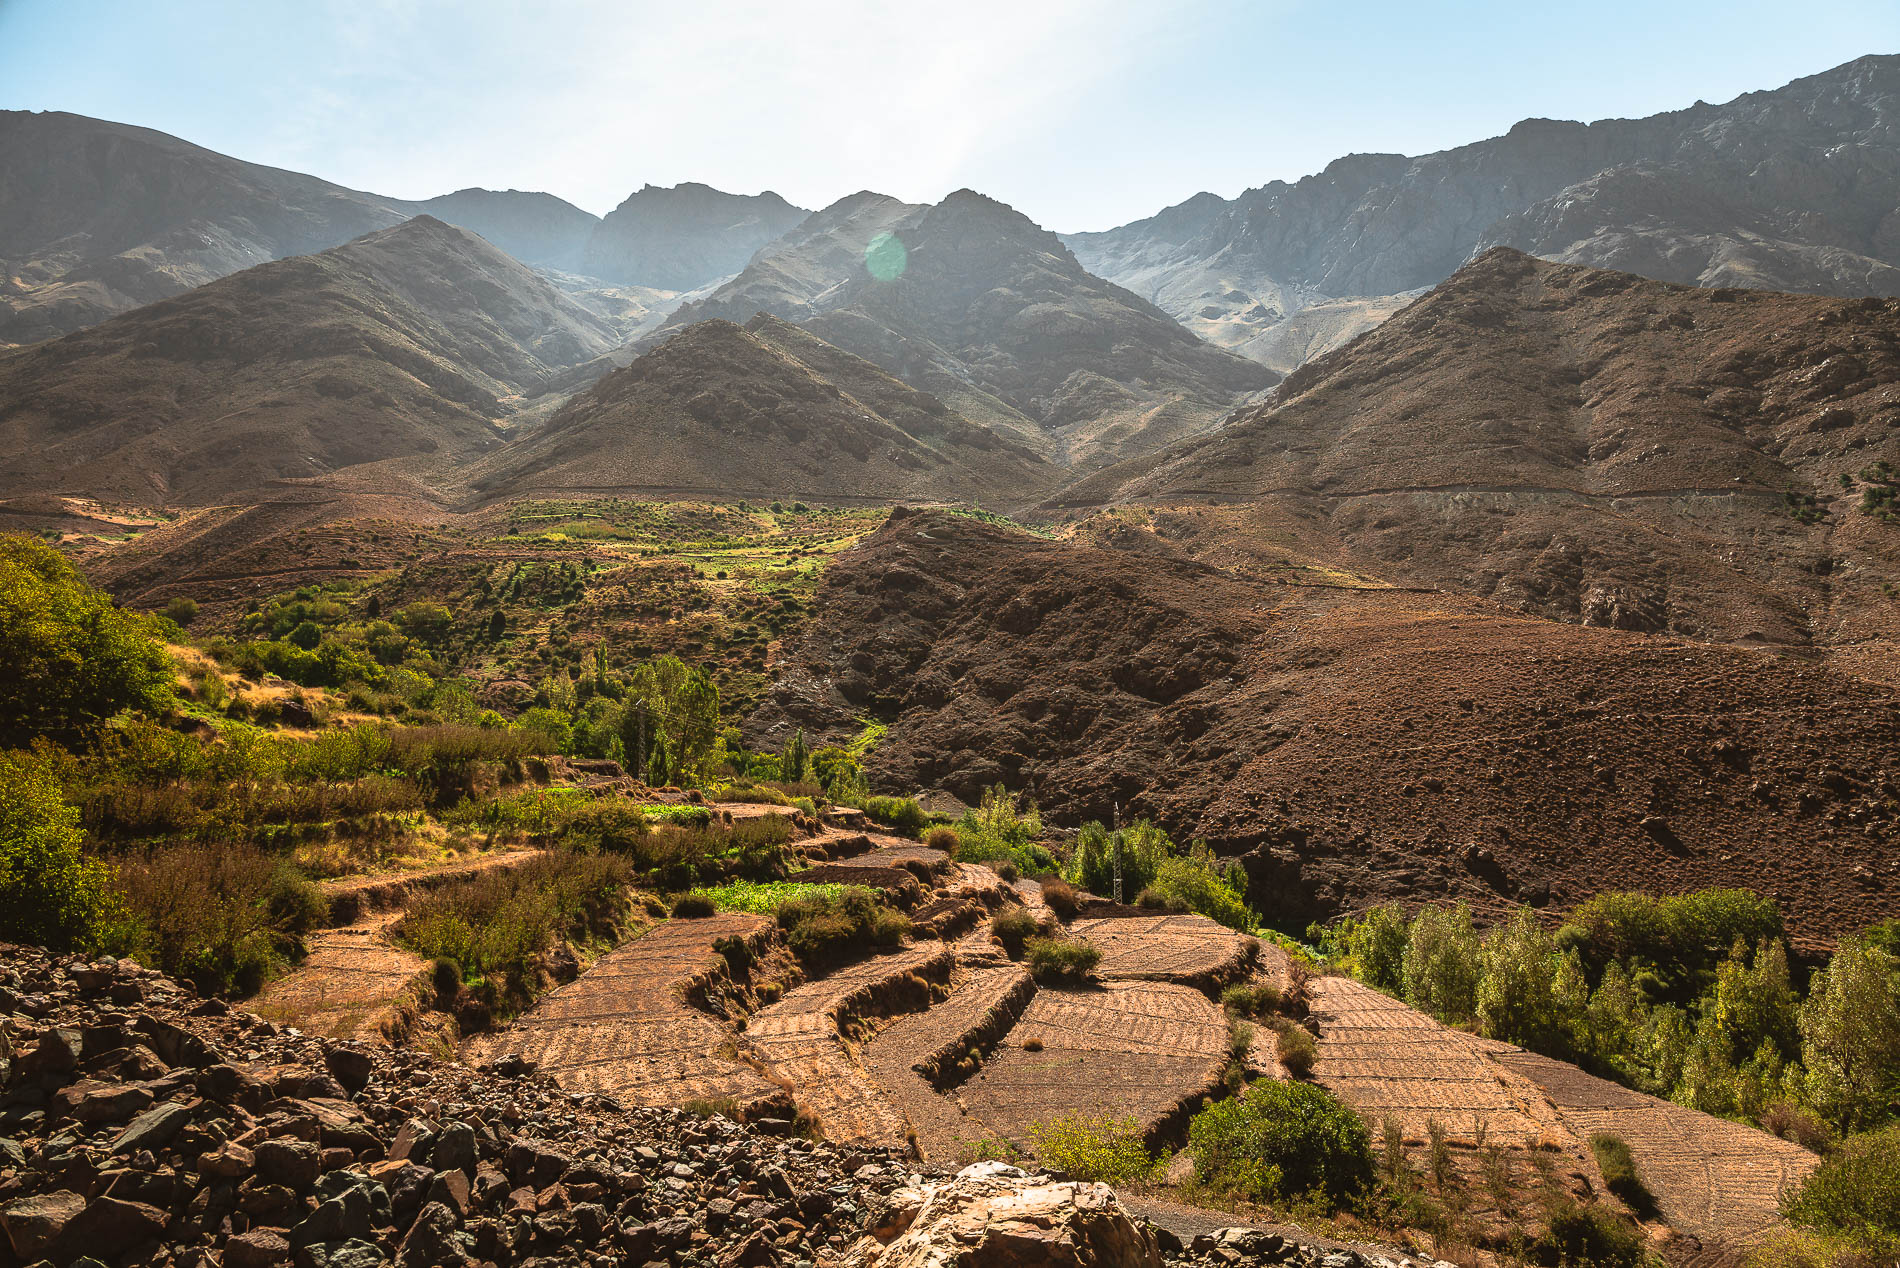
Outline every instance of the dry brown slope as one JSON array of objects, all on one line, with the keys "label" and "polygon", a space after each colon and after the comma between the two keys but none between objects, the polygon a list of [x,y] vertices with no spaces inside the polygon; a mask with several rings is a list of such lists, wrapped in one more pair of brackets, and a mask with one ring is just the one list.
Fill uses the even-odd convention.
[{"label": "dry brown slope", "polygon": [[[1545,263],[1502,248],[1485,254],[1383,326],[1290,375],[1268,401],[1210,436],[1108,471],[1062,494],[1057,504],[1241,502],[1263,509],[1234,533],[1241,543],[1292,517],[1316,523],[1343,554],[1388,577],[1480,593],[1546,616],[1715,638],[1834,644],[1895,636],[1894,606],[1881,586],[1900,570],[1900,528],[1859,508],[1869,482],[1857,474],[1879,460],[1900,464],[1900,300],[1852,300],[1667,285],[1616,272]],[[1792,515],[1788,496],[1816,498],[1817,523]]]},{"label": "dry brown slope", "polygon": [[200,504],[227,500],[277,479],[318,475],[348,466],[409,455],[464,461],[501,442],[493,424],[513,411],[512,398],[538,390],[556,369],[604,352],[613,337],[601,320],[567,300],[537,275],[474,235],[426,216],[320,254],[264,264],[70,336],[0,357],[0,441],[11,456],[0,481],[0,493],[82,492],[147,504]]},{"label": "dry brown slope", "polygon": [[569,402],[545,425],[468,472],[469,483],[489,497],[576,490],[784,496],[976,500],[1019,499],[1050,486],[1055,472],[1039,457],[958,416],[935,398],[906,386],[875,366],[763,313],[743,328],[719,319],[694,324]]},{"label": "dry brown slope", "polygon": [[1257,904],[1288,928],[1388,897],[1564,904],[1605,888],[1737,885],[1777,892],[1799,937],[1819,942],[1900,910],[1900,870],[1887,844],[1900,817],[1900,694],[1846,675],[1756,653],[1527,618],[1464,596],[1271,585],[1163,554],[1048,541],[945,513],[902,514],[830,568],[813,624],[783,662],[772,694],[750,724],[755,739],[775,744],[796,725],[823,737],[854,735],[867,715],[893,726],[870,760],[876,782],[889,789],[945,788],[971,801],[995,781],[1029,791],[1058,822],[1153,815],[1181,837],[1201,836],[1247,861]]}]

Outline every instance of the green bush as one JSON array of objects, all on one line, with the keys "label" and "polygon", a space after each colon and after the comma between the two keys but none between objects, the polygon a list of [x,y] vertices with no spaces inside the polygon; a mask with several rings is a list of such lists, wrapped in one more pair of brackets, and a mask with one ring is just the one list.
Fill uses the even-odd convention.
[{"label": "green bush", "polygon": [[1367,1190],[1374,1176],[1369,1131],[1361,1118],[1332,1094],[1312,1084],[1265,1080],[1254,1083],[1243,1097],[1214,1104],[1194,1117],[1188,1127],[1199,1181],[1211,1188],[1263,1203],[1281,1199],[1317,1198],[1337,1209]]},{"label": "green bush", "polygon": [[1648,1215],[1655,1209],[1654,1198],[1641,1176],[1629,1147],[1623,1139],[1610,1133],[1595,1133],[1588,1138],[1590,1148],[1608,1189],[1639,1215]]},{"label": "green bush", "polygon": [[1890,1257],[1900,1253],[1900,1125],[1846,1139],[1783,1203],[1783,1216],[1797,1225],[1850,1240],[1872,1254]]},{"label": "green bush", "polygon": [[682,895],[674,904],[671,910],[671,916],[675,919],[698,919],[711,917],[716,914],[717,908],[712,899],[698,892]]},{"label": "green bush", "polygon": [[1057,872],[1057,862],[1052,854],[1036,841],[1043,831],[1040,818],[1033,804],[1023,808],[1016,797],[999,784],[985,792],[978,807],[964,813],[955,828],[958,841],[955,856],[958,861],[972,864],[1009,865],[1024,875],[1042,875]]},{"label": "green bush", "polygon": [[1127,828],[1111,832],[1096,820],[1085,824],[1078,832],[1067,863],[1062,870],[1063,879],[1106,898],[1113,896],[1117,862],[1119,861],[1123,896],[1138,895],[1154,882],[1163,861],[1172,853],[1172,844],[1161,830],[1145,819]]},{"label": "green bush", "polygon": [[1268,983],[1254,984],[1250,983],[1227,986],[1222,992],[1221,1003],[1224,1009],[1232,1015],[1257,1018],[1276,1012],[1281,1005],[1281,994],[1278,988]]},{"label": "green bush", "polygon": [[1317,1044],[1311,1033],[1302,1027],[1288,1024],[1278,1031],[1276,1037],[1276,1055],[1280,1063],[1296,1078],[1304,1078],[1310,1074],[1317,1057]]},{"label": "green bush", "polygon": [[1245,876],[1238,860],[1223,864],[1217,860],[1205,844],[1196,842],[1187,855],[1162,859],[1152,889],[1170,906],[1178,905],[1240,932],[1253,932],[1256,923],[1253,913],[1244,900]]},{"label": "green bush", "polygon": [[67,740],[73,739],[126,708],[160,714],[172,706],[173,665],[167,653],[103,593],[88,585],[64,557],[36,538],[0,534],[0,666],[0,742],[24,742],[41,735]]},{"label": "green bush", "polygon": [[606,929],[620,916],[632,874],[626,862],[617,856],[558,851],[511,868],[495,869],[473,878],[436,889],[416,900],[390,931],[395,940],[427,958],[454,961],[465,981],[487,976],[502,979],[517,998],[522,994],[532,962],[562,938],[577,939]]},{"label": "green bush", "polygon": [[995,916],[991,923],[992,934],[1014,955],[1021,954],[1026,942],[1037,934],[1040,926],[1035,917],[1025,909],[1014,907]]},{"label": "green bush", "polygon": [[46,946],[56,950],[94,949],[106,941],[123,918],[110,867],[82,854],[83,835],[79,826],[79,811],[65,803],[58,780],[49,768],[25,753],[0,753],[0,939]]},{"label": "green bush", "polygon": [[[280,929],[273,921],[271,896],[280,875],[281,860],[251,845],[191,844],[158,848],[124,862],[119,869],[120,885],[137,930],[132,942],[143,962],[176,976],[190,978],[203,993],[253,994],[295,948],[294,929]],[[299,905],[291,904],[287,913],[294,921],[302,918]]]},{"label": "green bush", "polygon": [[641,807],[642,812],[651,820],[677,825],[695,827],[707,827],[712,821],[712,812],[707,806],[690,804],[648,804]]},{"label": "green bush", "polygon": [[1468,907],[1460,902],[1454,909],[1428,908],[1420,912],[1413,922],[1405,952],[1403,972],[1406,1002],[1440,1019],[1454,1024],[1472,1021],[1476,1011],[1478,988],[1482,972],[1482,948]]},{"label": "green bush", "polygon": [[736,881],[723,885],[693,891],[712,902],[718,909],[740,911],[771,916],[789,902],[813,898],[837,899],[845,887],[838,884],[821,884],[790,881]]},{"label": "green bush", "polygon": [[1028,1131],[1037,1159],[1046,1166],[1081,1181],[1126,1184],[1152,1178],[1158,1163],[1145,1144],[1136,1120],[1072,1114],[1031,1126]]},{"label": "green bush", "polygon": [[875,796],[867,799],[863,808],[869,818],[905,835],[914,837],[920,835],[928,822],[928,817],[913,799],[906,798]]},{"label": "green bush", "polygon": [[809,964],[828,963],[860,949],[898,946],[910,932],[909,918],[885,905],[874,891],[860,886],[847,886],[836,894],[817,893],[781,904],[774,915],[793,953]]},{"label": "green bush", "polygon": [[1034,937],[1027,940],[1024,945],[1027,962],[1033,976],[1039,981],[1054,982],[1084,980],[1091,974],[1101,959],[1100,949],[1082,939],[1062,937]]}]

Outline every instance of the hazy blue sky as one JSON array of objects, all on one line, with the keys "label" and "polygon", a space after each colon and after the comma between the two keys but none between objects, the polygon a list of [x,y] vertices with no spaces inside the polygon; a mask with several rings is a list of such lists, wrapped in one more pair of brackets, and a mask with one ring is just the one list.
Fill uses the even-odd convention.
[{"label": "hazy blue sky", "polygon": [[162,129],[213,149],[394,196],[423,197],[472,185],[547,190],[600,213],[642,184],[698,180],[743,193],[768,188],[810,208],[865,187],[921,202],[970,185],[1059,230],[1101,228],[1142,216],[1206,188],[1227,196],[1275,178],[1295,179],[1350,151],[1425,152],[1497,134],[1526,115],[1587,119],[1641,115],[1779,85],[1869,52],[1900,52],[1900,3],[1890,0],[1435,3],[1429,0],[1348,4],[1282,0],[956,0],[952,3],[827,0],[464,0],[0,0],[0,107],[67,110]]}]

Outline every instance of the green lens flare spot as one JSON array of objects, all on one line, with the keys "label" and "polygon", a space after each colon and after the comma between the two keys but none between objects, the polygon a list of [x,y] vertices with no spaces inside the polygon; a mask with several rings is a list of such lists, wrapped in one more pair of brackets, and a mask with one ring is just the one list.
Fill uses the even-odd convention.
[{"label": "green lens flare spot", "polygon": [[902,241],[893,234],[886,232],[878,235],[870,241],[865,252],[865,263],[868,271],[876,280],[888,282],[896,280],[905,272],[908,260],[908,252]]}]

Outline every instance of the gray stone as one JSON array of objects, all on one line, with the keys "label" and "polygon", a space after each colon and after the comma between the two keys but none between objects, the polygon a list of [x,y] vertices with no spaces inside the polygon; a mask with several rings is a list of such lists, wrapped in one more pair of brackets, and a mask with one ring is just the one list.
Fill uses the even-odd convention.
[{"label": "gray stone", "polygon": [[184,1106],[174,1103],[166,1103],[150,1109],[132,1121],[112,1143],[111,1152],[116,1155],[130,1154],[142,1149],[161,1150],[191,1118],[191,1111]]}]

